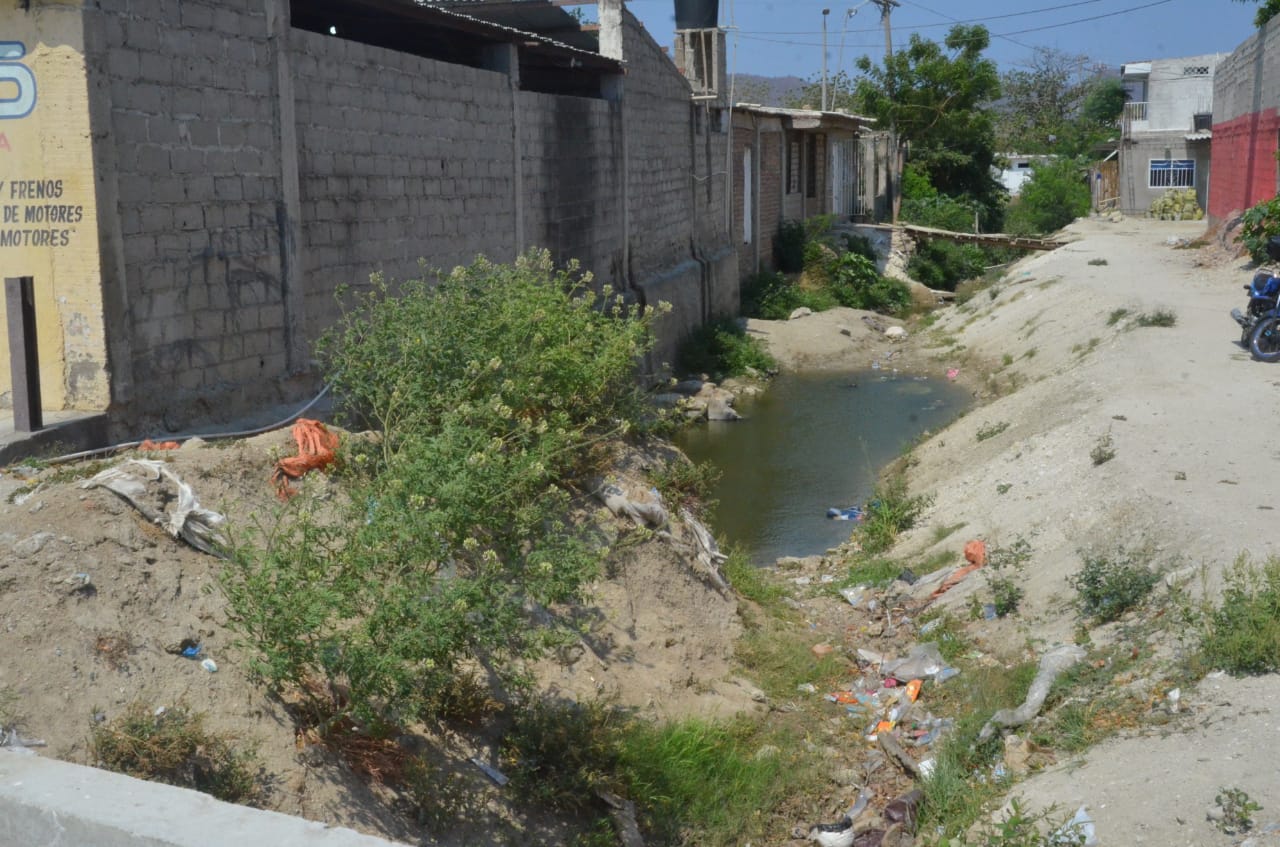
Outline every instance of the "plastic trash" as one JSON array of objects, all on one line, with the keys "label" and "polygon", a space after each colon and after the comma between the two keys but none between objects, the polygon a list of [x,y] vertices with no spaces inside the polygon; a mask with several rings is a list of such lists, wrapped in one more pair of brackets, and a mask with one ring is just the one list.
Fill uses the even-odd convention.
[{"label": "plastic trash", "polygon": [[975,539],[966,543],[964,550],[964,557],[968,563],[981,567],[986,563],[986,551],[985,542],[979,539]]},{"label": "plastic trash", "polygon": [[489,765],[477,757],[471,757],[469,761],[477,767],[494,782],[500,786],[504,786],[509,782],[509,778],[499,770]]},{"label": "plastic trash", "polygon": [[803,693],[816,693],[817,687],[812,683],[802,683],[797,686],[797,691]]},{"label": "plastic trash", "polygon": [[1072,818],[1050,836],[1049,843],[1053,845],[1076,845],[1083,843],[1083,847],[1096,847],[1099,843],[1096,834],[1095,823],[1088,811],[1086,806],[1081,806]]},{"label": "plastic trash", "polygon": [[897,577],[897,580],[907,583],[909,585],[913,585],[918,581],[918,577],[913,571],[908,568],[903,570]]},{"label": "plastic trash", "polygon": [[922,680],[918,679],[912,679],[907,684],[905,690],[905,695],[912,704],[918,699],[920,691],[922,687]]},{"label": "plastic trash", "polygon": [[866,586],[859,586],[855,587],[840,588],[839,592],[847,601],[851,606],[856,607],[860,604],[867,590]]},{"label": "plastic trash", "polygon": [[612,484],[605,484],[595,491],[595,495],[616,517],[628,517],[641,526],[663,527],[668,523],[669,517],[660,500],[656,502],[637,502],[628,497],[620,487]]},{"label": "plastic trash", "polygon": [[[181,538],[197,550],[216,556],[224,556],[218,549],[227,543],[222,528],[227,519],[220,513],[201,507],[191,487],[184,482],[162,461],[131,459],[122,464],[109,468],[80,484],[83,489],[101,487],[113,492],[134,507],[148,520],[163,527],[173,538]],[[149,503],[153,496],[147,496],[150,483],[170,482],[176,490],[176,498],[166,492],[163,501],[177,504],[170,511],[160,512]]]},{"label": "plastic trash", "polygon": [[206,658],[199,663],[203,669],[210,673],[215,673],[219,670],[217,664],[211,658]]},{"label": "plastic trash", "polygon": [[864,787],[860,792],[855,802],[845,814],[851,820],[855,820],[867,807],[874,794]]},{"label": "plastic trash", "polygon": [[197,644],[193,644],[181,647],[180,655],[186,658],[195,658],[199,656],[201,652],[201,645]]},{"label": "plastic trash", "polygon": [[959,669],[951,667],[945,667],[934,676],[934,681],[937,683],[942,683],[960,674]]},{"label": "plastic trash", "polygon": [[937,644],[934,641],[915,645],[906,657],[884,663],[883,671],[899,679],[921,679],[932,678],[946,667]]},{"label": "plastic trash", "polygon": [[1038,670],[1023,704],[1015,709],[1003,709],[996,712],[982,729],[978,738],[984,741],[992,736],[999,728],[1019,726],[1028,722],[1038,714],[1056,677],[1083,659],[1086,651],[1076,645],[1063,645],[1050,650],[1041,657]]},{"label": "plastic trash", "polygon": [[998,616],[995,604],[991,603],[985,603],[982,608],[982,615],[985,620],[994,620]]},{"label": "plastic trash", "polygon": [[917,820],[919,807],[923,799],[923,792],[918,788],[897,797],[886,806],[884,813],[885,819],[891,823],[900,823],[908,833],[914,834]]},{"label": "plastic trash", "polygon": [[958,377],[959,373],[959,368],[949,368],[946,373],[948,380],[954,380]]},{"label": "plastic trash", "polygon": [[854,521],[861,521],[863,518],[863,510],[858,507],[854,507],[836,508],[828,508],[826,513],[827,517],[835,520]]},{"label": "plastic trash", "polygon": [[918,630],[918,634],[924,635],[938,628],[941,625],[943,618],[936,618],[922,625]]},{"label": "plastic trash", "polygon": [[918,766],[921,777],[926,779],[930,777],[936,767],[936,761],[933,757],[919,762]]}]

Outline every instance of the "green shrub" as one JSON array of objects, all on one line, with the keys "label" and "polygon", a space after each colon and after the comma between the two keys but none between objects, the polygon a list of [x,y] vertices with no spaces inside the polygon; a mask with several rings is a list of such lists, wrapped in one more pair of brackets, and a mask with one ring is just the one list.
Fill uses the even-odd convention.
[{"label": "green shrub", "polygon": [[1030,544],[1023,538],[1019,537],[1009,546],[993,546],[987,551],[986,566],[982,569],[991,597],[991,601],[997,617],[1005,617],[1016,612],[1025,593],[1020,581],[1027,563],[1031,557],[1032,550]]},{"label": "green shrub", "polygon": [[1238,240],[1246,249],[1255,262],[1267,261],[1266,246],[1270,237],[1280,235],[1280,195],[1253,206],[1244,213]]},{"label": "green shrub", "polygon": [[911,305],[911,294],[904,283],[880,276],[871,260],[855,253],[845,253],[831,264],[829,270],[831,293],[841,306],[876,311],[893,315],[905,313]]},{"label": "green shrub", "polygon": [[274,688],[290,688],[315,712],[351,718],[371,730],[436,715],[478,658],[491,671],[512,680],[523,659],[538,656],[567,637],[568,625],[540,611],[577,600],[605,554],[565,522],[572,478],[600,462],[599,445],[628,431],[645,413],[635,379],[636,365],[651,343],[652,312],[641,312],[606,292],[598,296],[573,270],[556,271],[546,252],[534,252],[507,266],[480,260],[443,278],[406,282],[396,294],[380,278],[325,339],[321,352],[338,397],[383,436],[375,449],[346,450],[352,470],[348,500],[323,507],[300,497],[274,534],[241,540],[222,576],[231,622],[249,646],[252,669]]},{"label": "green shrub", "polygon": [[238,751],[227,737],[205,729],[203,715],[177,706],[157,713],[136,701],[114,720],[93,725],[90,738],[91,756],[98,767],[135,777],[193,789],[232,803],[251,803],[260,796],[256,758],[251,751]]},{"label": "green shrub", "polygon": [[803,269],[804,263],[804,250],[808,237],[804,223],[800,221],[788,220],[781,223],[774,243],[775,263],[779,271],[786,273],[797,273]]},{"label": "green shrub", "polygon": [[1012,234],[1040,235],[1054,232],[1089,212],[1091,197],[1086,170],[1082,164],[1071,158],[1061,158],[1033,165],[1032,177],[1022,187],[1018,200],[1011,204],[1006,214],[1005,229]]},{"label": "green shrub", "polygon": [[802,287],[781,274],[766,272],[754,275],[745,282],[742,289],[742,312],[745,316],[770,320],[786,320],[796,308],[807,307],[816,313],[837,306],[836,298],[826,288],[814,289]]},{"label": "green shrub", "polygon": [[845,251],[858,255],[870,260],[873,264],[878,262],[879,258],[872,242],[870,238],[860,234],[850,233],[845,236]]},{"label": "green shrub", "polygon": [[748,335],[735,319],[727,319],[703,325],[682,345],[678,361],[681,369],[688,373],[706,373],[717,379],[749,374],[749,369],[764,372],[776,368],[776,363],[758,338]]},{"label": "green shrub", "polygon": [[1175,326],[1177,322],[1177,317],[1175,313],[1168,309],[1159,309],[1153,312],[1137,314],[1134,319],[1134,325],[1141,327],[1152,327],[1169,328]]},{"label": "green shrub", "polygon": [[932,503],[932,498],[923,495],[909,496],[905,479],[898,475],[878,485],[864,512],[863,520],[854,533],[861,545],[862,553],[873,555],[883,552],[891,547],[899,534],[914,527],[919,515]]},{"label": "green shrub", "polygon": [[941,240],[923,241],[909,261],[907,271],[912,278],[934,289],[956,290],[958,284],[966,280],[981,277],[987,265],[987,258],[982,248],[975,245],[957,244]]},{"label": "green shrub", "polygon": [[1122,551],[1113,557],[1090,555],[1085,557],[1083,568],[1068,581],[1077,592],[1081,610],[1084,615],[1104,623],[1116,620],[1127,611],[1141,603],[1159,580],[1159,575],[1148,567],[1145,557],[1128,551]]},{"label": "green shrub", "polygon": [[1242,557],[1228,571],[1220,605],[1207,616],[1201,639],[1201,651],[1207,665],[1220,668],[1234,675],[1257,675],[1280,671],[1280,559],[1270,558],[1259,568]]},{"label": "green shrub", "polygon": [[716,502],[711,496],[721,475],[720,471],[711,461],[697,463],[680,458],[655,467],[650,472],[650,478],[666,503],[674,509],[687,508],[696,515],[702,516],[715,509]]}]

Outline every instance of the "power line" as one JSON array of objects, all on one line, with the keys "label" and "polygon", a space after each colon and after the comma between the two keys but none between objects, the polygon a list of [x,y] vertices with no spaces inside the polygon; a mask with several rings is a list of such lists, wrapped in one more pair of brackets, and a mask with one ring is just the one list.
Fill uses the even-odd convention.
[{"label": "power line", "polygon": [[[1078,0],[1074,2],[1024,11],[963,20],[959,20],[916,4],[922,9],[954,23],[972,24],[1038,14],[1105,2],[1107,0]],[[774,30],[766,31],[744,31],[749,33],[781,35],[817,35],[820,31]],[[899,26],[895,28],[899,30],[915,30],[932,29],[949,25],[944,23]],[[878,32],[880,28],[850,29],[850,34]]]},{"label": "power line", "polygon": [[[1002,33],[987,33],[992,38],[1008,38],[1012,36],[1057,29],[1118,16],[1171,3],[1174,0],[1156,0],[1152,2],[1107,13],[1054,24]],[[821,42],[766,38],[753,35],[743,34],[742,38],[750,40],[799,46],[822,47]],[[858,44],[850,46],[859,47],[873,47],[875,44]]]}]

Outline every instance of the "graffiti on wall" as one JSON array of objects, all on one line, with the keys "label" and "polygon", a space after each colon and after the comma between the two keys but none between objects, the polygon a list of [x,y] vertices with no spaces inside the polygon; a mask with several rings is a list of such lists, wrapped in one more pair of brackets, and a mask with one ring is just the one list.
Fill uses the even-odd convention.
[{"label": "graffiti on wall", "polygon": [[37,97],[37,90],[35,77],[31,70],[19,61],[27,54],[24,43],[0,41],[0,120],[22,118],[29,114],[35,108]]}]

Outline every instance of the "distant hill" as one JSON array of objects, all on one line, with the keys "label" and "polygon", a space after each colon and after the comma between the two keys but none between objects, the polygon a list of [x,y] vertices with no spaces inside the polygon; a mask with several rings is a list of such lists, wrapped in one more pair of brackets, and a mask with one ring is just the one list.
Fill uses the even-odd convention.
[{"label": "distant hill", "polygon": [[740,103],[752,103],[769,106],[786,106],[790,99],[808,85],[810,81],[794,76],[775,77],[750,74],[738,74],[735,79],[734,88],[734,100]]}]

